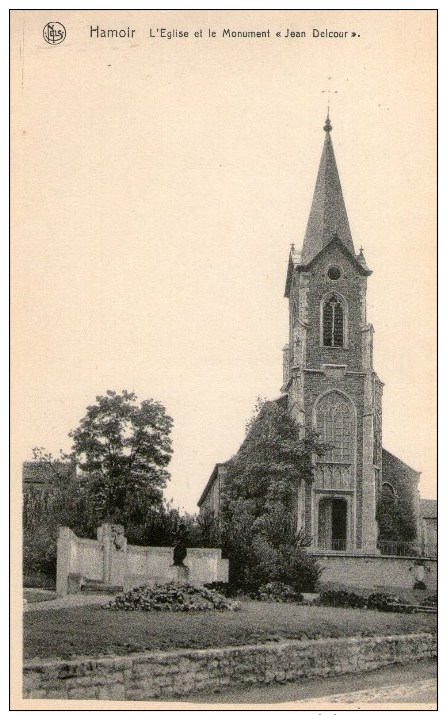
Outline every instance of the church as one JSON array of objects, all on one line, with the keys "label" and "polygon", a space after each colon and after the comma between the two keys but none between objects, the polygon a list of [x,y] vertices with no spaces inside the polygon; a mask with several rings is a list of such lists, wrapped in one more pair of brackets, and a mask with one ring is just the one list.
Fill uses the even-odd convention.
[{"label": "church", "polygon": [[[332,125],[328,114],[324,127],[325,138],[309,216],[301,250],[292,245],[288,261],[285,292],[289,307],[289,343],[283,348],[283,383],[279,400],[302,430],[314,429],[331,449],[314,460],[312,481],[303,478],[297,486],[296,523],[312,541],[312,549],[323,553],[340,551],[368,555],[387,553],[399,556],[399,543],[406,541],[420,543],[420,503],[418,487],[420,474],[382,447],[382,396],[384,385],[373,367],[373,327],[367,316],[367,284],[372,272],[368,266],[362,249],[355,251],[331,138]],[[220,496],[225,477],[225,464],[217,464],[198,502],[201,514],[210,514],[219,519]],[[408,522],[406,531],[387,532],[386,524],[380,527],[378,517],[379,505],[398,503]]]}]

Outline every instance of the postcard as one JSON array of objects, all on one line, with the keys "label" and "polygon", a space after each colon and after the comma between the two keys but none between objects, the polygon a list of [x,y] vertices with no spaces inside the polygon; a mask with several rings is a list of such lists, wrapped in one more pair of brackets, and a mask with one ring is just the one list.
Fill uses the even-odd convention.
[{"label": "postcard", "polygon": [[11,10],[11,72],[12,558],[13,618],[11,703],[14,709],[246,709],[436,709],[437,512],[436,475],[436,312],[437,10],[315,10]]}]

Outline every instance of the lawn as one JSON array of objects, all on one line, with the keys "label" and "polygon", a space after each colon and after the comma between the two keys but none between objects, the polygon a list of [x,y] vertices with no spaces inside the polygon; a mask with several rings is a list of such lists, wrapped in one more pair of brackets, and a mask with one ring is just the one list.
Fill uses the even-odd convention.
[{"label": "lawn", "polygon": [[44,602],[42,601],[55,600],[56,598],[56,591],[43,590],[32,588],[25,588],[23,592],[24,598],[27,603]]},{"label": "lawn", "polygon": [[361,635],[365,636],[398,634],[420,632],[435,632],[437,615],[421,613],[414,614],[386,613],[379,611],[257,602],[243,602],[241,612],[222,612],[182,613],[106,611],[97,606],[86,606],[56,610],[24,613],[24,658],[69,657],[79,655],[121,654],[149,650],[167,650],[177,648],[209,648],[219,646],[249,644],[286,639],[309,639]]}]

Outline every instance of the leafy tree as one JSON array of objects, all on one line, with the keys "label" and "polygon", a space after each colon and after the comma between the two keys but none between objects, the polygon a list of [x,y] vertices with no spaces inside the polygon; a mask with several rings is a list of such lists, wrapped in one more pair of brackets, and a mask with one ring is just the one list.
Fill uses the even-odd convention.
[{"label": "leafy tree", "polygon": [[71,527],[78,536],[95,538],[97,525],[107,520],[123,524],[131,543],[162,545],[171,544],[180,519],[179,514],[163,501],[163,490],[169,477],[167,468],[172,452],[170,436],[172,421],[161,404],[152,400],[146,400],[138,404],[135,394],[124,391],[120,394],[109,390],[105,396],[97,397],[96,404],[89,406],[77,429],[70,433],[74,443],[71,454],[62,454],[56,459],[42,448],[33,449],[36,468],[44,478],[40,486],[27,486],[24,493],[23,516],[24,537],[23,541],[24,571],[28,574],[37,572],[54,578],[56,567],[56,548],[59,525]]},{"label": "leafy tree", "polygon": [[377,507],[377,520],[379,528],[379,540],[384,541],[409,542],[413,541],[417,537],[415,522],[410,506],[399,498],[390,498],[389,496],[382,494]]},{"label": "leafy tree", "polygon": [[23,553],[24,571],[28,576],[40,574],[51,579],[56,575],[56,550],[59,525],[65,525],[75,529],[78,536],[93,536],[92,531],[88,528],[91,521],[89,517],[89,504],[86,492],[82,482],[76,474],[74,460],[67,455],[61,454],[57,460],[52,454],[41,448],[34,448],[35,473],[41,473],[42,479],[39,485],[27,485],[24,491],[23,512]]},{"label": "leafy tree", "polygon": [[173,422],[162,404],[151,399],[145,400],[138,405],[136,395],[125,390],[120,394],[110,390],[103,396],[98,396],[95,404],[87,407],[86,414],[81,420],[78,428],[69,433],[73,441],[73,454],[85,480],[87,494],[91,502],[96,523],[106,520],[118,522],[126,526],[146,524],[150,514],[160,509],[163,502],[163,490],[170,476],[167,469],[172,453],[170,434]]},{"label": "leafy tree", "polygon": [[279,580],[289,584],[298,590],[313,589],[318,578],[319,572],[315,559],[302,549],[311,542],[301,533],[297,533],[296,522],[297,491],[300,478],[312,480],[312,454],[321,454],[325,451],[316,434],[308,431],[304,437],[300,433],[300,429],[289,415],[284,401],[258,402],[254,416],[248,427],[248,433],[240,449],[227,465],[227,471],[223,486],[222,505],[222,539],[226,554],[230,558],[231,578],[243,588],[252,589],[268,581]]},{"label": "leafy tree", "polygon": [[186,536],[186,540],[189,547],[194,548],[206,547],[211,548],[221,548],[221,543],[220,532],[216,521],[213,515],[209,513],[194,515],[186,513],[180,516],[180,523]]},{"label": "leafy tree", "polygon": [[194,515],[186,513],[181,514],[177,509],[172,507],[171,502],[164,501],[157,510],[149,512],[144,524],[138,525],[131,525],[126,528],[126,535],[130,543],[135,544],[157,546],[172,546],[179,531],[183,531],[187,545],[191,548],[208,547],[220,547],[220,535],[215,521],[211,515]]}]

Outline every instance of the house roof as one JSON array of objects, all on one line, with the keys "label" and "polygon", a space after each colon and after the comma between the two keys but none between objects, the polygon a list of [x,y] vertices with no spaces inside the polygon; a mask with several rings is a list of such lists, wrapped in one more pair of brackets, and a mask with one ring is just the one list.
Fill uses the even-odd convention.
[{"label": "house roof", "polygon": [[51,481],[51,478],[60,473],[75,475],[76,471],[74,463],[64,463],[58,460],[51,463],[43,461],[27,461],[22,464],[22,478],[24,484],[45,484]]},{"label": "house roof", "polygon": [[387,450],[383,447],[382,453],[383,480],[393,482],[392,475],[397,473],[396,472],[416,480],[420,476],[421,472],[414,469]]},{"label": "house roof", "polygon": [[43,484],[49,481],[54,473],[51,467],[51,465],[45,462],[29,461],[22,464],[22,477],[24,483],[38,483]]},{"label": "house roof", "polygon": [[206,497],[213,485],[218,476],[219,468],[220,467],[224,466],[225,463],[217,463],[214,468],[201,495],[197,503],[199,507],[201,506]]}]

